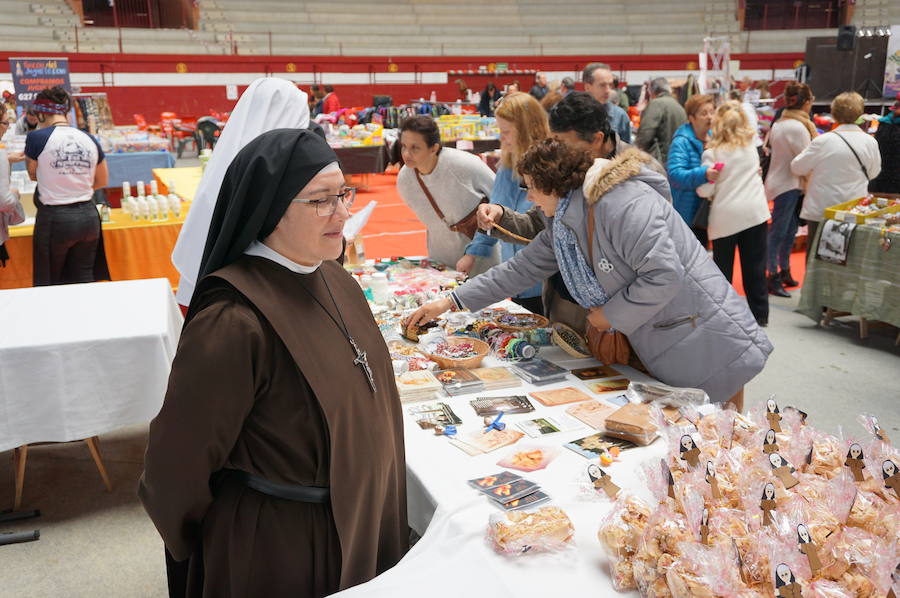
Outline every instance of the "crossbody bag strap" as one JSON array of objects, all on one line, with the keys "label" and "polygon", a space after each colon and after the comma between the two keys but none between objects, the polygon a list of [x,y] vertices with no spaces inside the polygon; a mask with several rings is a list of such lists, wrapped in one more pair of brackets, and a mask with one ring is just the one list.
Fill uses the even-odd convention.
[{"label": "crossbody bag strap", "polygon": [[420,186],[426,197],[430,203],[433,209],[439,218],[446,223],[445,218],[443,212],[439,208],[428,188],[421,177],[419,171],[416,169],[414,169],[415,175]]},{"label": "crossbody bag strap", "polygon": [[595,228],[594,211],[595,204],[590,204],[588,210],[588,250],[591,269],[593,269],[594,260],[593,243],[594,232]]},{"label": "crossbody bag strap", "polygon": [[858,154],[849,142],[841,135],[837,131],[833,131],[847,146],[851,151],[856,159],[865,176],[868,181],[870,177]]}]

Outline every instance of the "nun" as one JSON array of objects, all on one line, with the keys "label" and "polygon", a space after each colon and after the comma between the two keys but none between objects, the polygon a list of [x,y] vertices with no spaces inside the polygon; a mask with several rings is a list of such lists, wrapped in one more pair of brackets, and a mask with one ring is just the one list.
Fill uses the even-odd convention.
[{"label": "nun", "polygon": [[307,130],[279,129],[262,134],[239,152],[224,175],[200,266],[200,279],[190,303],[162,410],[152,422],[139,495],[166,545],[170,596],[323,596],[365,582],[397,563],[408,548],[404,447],[401,410],[389,354],[358,284],[335,261],[342,251],[342,229],[355,193],[346,186],[334,152],[322,138]]},{"label": "nun", "polygon": [[254,80],[241,96],[221,134],[214,151],[204,171],[172,254],[172,261],[180,276],[176,298],[181,306],[188,306],[199,277],[200,262],[209,230],[210,223],[224,175],[235,156],[245,145],[262,133],[279,128],[306,129],[310,124],[307,95],[289,81],[275,77]]}]

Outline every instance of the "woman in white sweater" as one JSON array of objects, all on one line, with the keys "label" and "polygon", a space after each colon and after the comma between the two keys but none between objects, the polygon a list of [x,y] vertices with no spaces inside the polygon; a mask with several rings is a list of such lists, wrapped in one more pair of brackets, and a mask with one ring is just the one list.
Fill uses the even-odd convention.
[{"label": "woman in white sweater", "polygon": [[753,141],[755,134],[739,102],[728,101],[717,109],[713,127],[713,135],[702,157],[703,165],[707,167],[721,166],[717,180],[701,185],[697,190],[698,195],[711,201],[708,228],[708,234],[713,246],[713,259],[728,281],[732,282],[735,248],[739,250],[744,289],[750,309],[760,326],[767,326],[769,309],[766,282],[766,263],[768,207],[762,180],[759,173],[759,156]]},{"label": "woman in white sweater", "polygon": [[[402,199],[414,212],[427,229],[427,245],[429,258],[452,268],[463,255],[472,238],[453,228],[475,211],[480,203],[489,200],[494,181],[494,173],[480,158],[467,152],[441,146],[439,129],[431,116],[417,115],[407,119],[401,124],[399,143],[404,165],[398,176],[397,185]],[[499,246],[495,245],[488,256],[476,258],[469,275],[473,276],[482,273],[499,262]]]},{"label": "woman in white sweater", "polygon": [[[7,154],[6,149],[0,149],[0,267],[5,267],[10,256],[4,245],[9,237],[8,227],[23,222],[25,218],[24,210],[19,198],[18,189],[11,187],[10,182],[11,162],[21,161],[24,157],[21,153]],[[9,128],[14,122],[12,118],[5,115],[0,115],[0,137],[6,134]]]},{"label": "woman in white sweater", "polygon": [[768,284],[770,293],[777,296],[791,297],[784,287],[794,287],[800,285],[790,274],[790,256],[798,226],[798,207],[803,192],[804,182],[791,171],[791,161],[808,146],[817,133],[809,114],[814,97],[808,85],[793,82],[786,87],[784,95],[786,105],[781,117],[770,130],[768,141],[771,151],[770,167],[765,182],[767,199],[774,203],[768,241]]},{"label": "woman in white sweater", "polygon": [[868,181],[879,175],[881,168],[881,157],[877,141],[855,124],[864,111],[864,99],[857,92],[846,92],[836,96],[831,105],[831,113],[838,125],[834,130],[813,140],[803,152],[791,161],[791,170],[796,176],[810,176],[800,217],[806,220],[808,225],[808,253],[812,248],[817,229],[826,208],[850,200],[865,197],[868,193]]}]

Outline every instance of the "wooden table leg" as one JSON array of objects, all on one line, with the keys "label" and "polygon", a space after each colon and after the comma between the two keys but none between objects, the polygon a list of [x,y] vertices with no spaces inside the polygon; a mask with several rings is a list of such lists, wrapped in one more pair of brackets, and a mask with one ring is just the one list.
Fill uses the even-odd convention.
[{"label": "wooden table leg", "polygon": [[106,469],[102,461],[99,449],[99,438],[95,436],[85,440],[103,481],[107,491],[111,492],[112,488]]},{"label": "wooden table leg", "polygon": [[859,324],[859,335],[860,339],[867,339],[869,332],[869,327],[867,319],[863,317],[860,317]]},{"label": "wooden table leg", "polygon": [[24,445],[13,450],[13,457],[15,481],[14,487],[15,487],[14,503],[13,510],[17,510],[21,507],[23,488],[28,446]]}]

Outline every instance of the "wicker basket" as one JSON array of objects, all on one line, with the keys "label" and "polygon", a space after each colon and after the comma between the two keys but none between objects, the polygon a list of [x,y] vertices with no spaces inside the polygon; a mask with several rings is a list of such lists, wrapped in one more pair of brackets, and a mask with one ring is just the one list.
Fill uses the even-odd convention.
[{"label": "wicker basket", "polygon": [[[552,338],[553,342],[571,356],[578,358],[589,358],[593,356],[588,349],[588,344],[585,339],[571,328],[564,324],[557,322],[552,324],[553,331]],[[567,342],[563,336],[573,339],[577,339],[577,345],[573,342]]]},{"label": "wicker basket", "polygon": [[470,369],[479,367],[482,361],[490,352],[490,346],[482,340],[469,337],[461,337],[451,336],[446,338],[446,342],[451,345],[457,345],[465,343],[472,344],[477,353],[475,356],[463,359],[456,359],[430,353],[424,353],[428,358],[437,363],[441,369],[461,368]]},{"label": "wicker basket", "polygon": [[[495,317],[494,322],[499,328],[505,332],[514,333],[522,332],[539,328],[544,328],[549,326],[549,321],[546,317],[536,314],[502,314],[501,316]],[[533,324],[525,326],[514,326],[502,323],[499,318],[508,315],[516,315],[527,316],[533,319]]]}]

